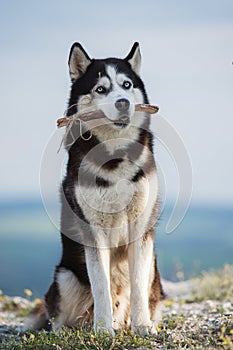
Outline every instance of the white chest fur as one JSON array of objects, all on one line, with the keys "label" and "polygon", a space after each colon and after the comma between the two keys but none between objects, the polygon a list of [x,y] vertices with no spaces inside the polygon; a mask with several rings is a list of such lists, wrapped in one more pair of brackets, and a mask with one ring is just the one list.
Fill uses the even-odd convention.
[{"label": "white chest fur", "polygon": [[132,240],[144,234],[148,224],[152,211],[157,199],[157,193],[158,189],[156,172],[150,174],[147,178],[143,178],[137,183],[122,179],[116,184],[107,188],[101,188],[93,187],[89,188],[76,185],[75,193],[77,201],[82,210],[85,217],[90,224],[93,235],[93,242],[89,243],[95,245],[116,247],[120,245],[127,244]]},{"label": "white chest fur", "polygon": [[[86,220],[90,223],[93,240],[90,244],[109,245],[113,247],[129,243],[129,241],[145,233],[146,228],[156,201],[158,188],[157,183],[157,176],[154,168],[151,169],[149,174],[144,175],[137,181],[133,181],[134,176],[141,169],[145,170],[144,166],[151,157],[150,150],[145,146],[142,150],[142,145],[134,141],[133,151],[141,150],[138,157],[134,160],[131,154],[125,154],[118,165],[112,169],[106,169],[102,164],[97,166],[94,160],[100,156],[102,150],[100,145],[104,145],[109,155],[111,160],[115,158],[113,153],[120,147],[120,150],[125,150],[130,142],[130,138],[119,138],[119,134],[117,138],[113,138],[109,140],[101,140],[102,142],[89,151],[87,156],[84,157],[79,168],[79,180],[75,190],[76,199],[83,212]],[[96,177],[108,182],[108,186],[96,186]],[[82,183],[82,179],[86,179],[87,173],[91,178],[91,184],[86,183]],[[137,131],[131,138],[131,142],[139,137]],[[85,231],[81,234],[85,237]],[[103,159],[104,162],[110,159]],[[138,129],[133,128],[134,132]]]}]

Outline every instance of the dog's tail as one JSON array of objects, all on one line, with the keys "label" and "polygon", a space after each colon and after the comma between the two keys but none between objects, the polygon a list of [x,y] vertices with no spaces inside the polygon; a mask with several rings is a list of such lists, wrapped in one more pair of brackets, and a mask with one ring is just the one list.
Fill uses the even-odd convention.
[{"label": "dog's tail", "polygon": [[40,330],[44,329],[47,330],[51,330],[51,324],[47,316],[45,305],[45,301],[41,301],[37,303],[35,307],[31,312],[27,318],[23,326],[23,331],[32,330]]}]

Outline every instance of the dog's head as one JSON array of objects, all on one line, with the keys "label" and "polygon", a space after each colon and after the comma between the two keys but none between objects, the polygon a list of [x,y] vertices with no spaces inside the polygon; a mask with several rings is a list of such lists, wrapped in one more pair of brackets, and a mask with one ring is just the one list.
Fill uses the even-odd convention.
[{"label": "dog's head", "polygon": [[[99,59],[91,59],[82,46],[78,43],[74,43],[71,49],[69,59],[69,67],[72,84],[69,106],[77,104],[79,112],[87,108],[91,108],[101,109],[109,120],[112,128],[121,130],[128,128],[132,123],[138,127],[142,122],[135,110],[135,104],[142,103],[148,103],[148,101],[143,82],[140,77],[141,56],[138,42],[135,43],[126,58],[122,59],[115,58]],[[69,111],[69,115],[76,112],[75,107]]]}]

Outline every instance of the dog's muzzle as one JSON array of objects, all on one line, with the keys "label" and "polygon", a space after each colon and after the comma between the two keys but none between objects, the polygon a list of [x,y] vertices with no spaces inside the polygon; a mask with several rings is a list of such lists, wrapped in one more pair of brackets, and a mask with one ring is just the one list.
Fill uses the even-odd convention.
[{"label": "dog's muzzle", "polygon": [[127,126],[130,122],[130,119],[128,115],[128,111],[130,106],[130,102],[126,99],[125,98],[121,98],[115,102],[115,106],[118,111],[119,111],[120,116],[118,120],[114,122],[114,125],[119,126],[117,127],[123,128]]}]

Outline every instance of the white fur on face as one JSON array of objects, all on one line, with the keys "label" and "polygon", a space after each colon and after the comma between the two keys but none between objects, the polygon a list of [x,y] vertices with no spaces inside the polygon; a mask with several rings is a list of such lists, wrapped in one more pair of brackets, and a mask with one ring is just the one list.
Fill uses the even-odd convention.
[{"label": "white fur on face", "polygon": [[[89,95],[82,96],[79,100],[79,111],[83,110],[86,108],[97,109],[101,109],[109,120],[113,122],[119,120],[120,114],[119,110],[116,108],[115,103],[120,99],[127,99],[130,104],[129,108],[125,114],[129,117],[132,124],[138,127],[142,122],[142,114],[135,113],[135,104],[142,103],[144,102],[142,93],[139,88],[134,88],[131,79],[126,75],[122,73],[118,73],[115,66],[109,65],[106,68],[108,76],[100,77],[97,84],[93,88]],[[108,93],[105,94],[99,94],[96,90],[100,87],[104,87]],[[129,81],[132,85],[129,89],[125,89],[122,84],[126,81]],[[110,123],[111,127],[117,129],[119,128],[113,124],[115,123]]]}]

